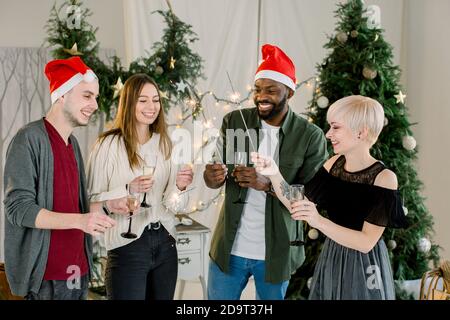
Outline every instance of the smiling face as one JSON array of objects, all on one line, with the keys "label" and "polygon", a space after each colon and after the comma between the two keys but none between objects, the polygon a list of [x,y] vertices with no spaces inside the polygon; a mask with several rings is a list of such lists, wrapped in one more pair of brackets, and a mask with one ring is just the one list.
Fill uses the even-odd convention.
[{"label": "smiling face", "polygon": [[143,87],[141,91],[137,100],[135,111],[136,120],[138,125],[143,125],[147,126],[153,124],[157,118],[161,109],[160,98],[157,90],[155,86],[150,83],[146,83]]},{"label": "smiling face", "polygon": [[254,102],[258,112],[259,117],[263,120],[272,120],[278,116],[283,115],[287,110],[287,101],[292,95],[289,89],[283,84],[279,82],[269,79],[262,78],[255,81],[254,96]]},{"label": "smiling face", "polygon": [[371,98],[358,95],[353,95],[342,98],[333,103],[329,108],[327,114],[327,118],[330,128],[325,136],[331,141],[335,154],[345,154],[361,146],[368,149],[375,143],[383,127],[384,117],[384,112],[383,108],[379,102]]},{"label": "smiling face", "polygon": [[330,127],[326,134],[326,138],[330,140],[335,154],[347,154],[353,150],[361,144],[361,135],[353,131],[342,119],[335,118],[328,119]]},{"label": "smiling face", "polygon": [[138,145],[147,138],[151,138],[153,132],[160,135],[160,149],[168,160],[171,154],[172,145],[165,120],[163,106],[156,82],[146,74],[139,73],[131,76],[125,81],[124,86],[120,95],[117,112],[114,122],[113,128],[102,136],[115,135],[120,135],[127,143],[125,147],[127,152],[130,167],[137,168],[142,165],[142,160],[138,153]]},{"label": "smiling face", "polygon": [[92,115],[98,108],[97,99],[99,92],[99,85],[97,80],[90,82],[84,82],[84,80],[63,96],[63,113],[66,120],[70,123],[72,127],[86,126],[89,122],[89,120]]}]

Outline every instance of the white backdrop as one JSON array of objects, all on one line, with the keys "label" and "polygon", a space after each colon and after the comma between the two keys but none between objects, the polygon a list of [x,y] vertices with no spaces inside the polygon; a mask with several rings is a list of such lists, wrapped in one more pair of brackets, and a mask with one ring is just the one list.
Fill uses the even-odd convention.
[{"label": "white backdrop", "polygon": [[[326,54],[323,46],[326,42],[326,34],[333,34],[335,21],[334,14],[338,0],[261,0],[260,40],[257,44],[258,0],[171,0],[175,13],[184,21],[192,25],[200,40],[192,46],[204,59],[206,80],[200,81],[199,90],[213,90],[220,96],[225,96],[231,91],[225,74],[228,70],[238,91],[245,92],[246,85],[251,84],[257,61],[258,48],[265,42],[278,43],[295,61],[299,81],[314,75],[316,63],[320,63]],[[446,249],[442,255],[450,260],[450,243],[448,205],[448,186],[450,182],[450,174],[448,166],[450,132],[447,128],[450,121],[450,89],[450,65],[448,61],[450,54],[450,42],[446,41],[450,24],[447,16],[450,9],[450,0],[366,0],[366,5],[377,4],[381,9],[382,27],[386,30],[385,38],[394,48],[394,62],[403,68],[402,82],[408,95],[406,102],[411,114],[411,121],[420,123],[413,128],[419,147],[418,169],[420,176],[425,185],[424,193],[427,198],[427,206],[435,219],[436,241]],[[112,48],[129,62],[145,53],[162,35],[163,22],[161,16],[149,14],[156,9],[166,9],[165,0],[89,0],[84,3],[93,10],[93,16],[88,20],[99,29],[97,37],[104,48]],[[54,0],[39,0],[39,4],[28,0],[0,0],[0,47],[40,47],[45,36],[43,28]],[[292,104],[295,111],[302,112],[310,96],[310,91],[304,86],[296,94]],[[200,220],[210,227],[214,226],[217,209],[198,214]],[[216,115],[215,125],[220,126],[221,117],[226,111],[209,106],[207,116]],[[12,121],[11,117],[5,116],[0,124],[3,140]],[[12,99],[0,105],[4,115],[13,113],[14,103]],[[86,149],[92,142],[97,129],[91,128],[92,133],[81,139]],[[22,111],[13,128],[19,128],[27,119]],[[1,244],[3,231],[1,214],[0,219],[0,238]],[[206,189],[204,199],[215,193]],[[4,260],[0,245],[0,261]],[[4,83],[0,79],[0,90]],[[201,178],[201,171],[196,178]]]},{"label": "white backdrop", "polygon": [[434,218],[435,242],[442,246],[441,257],[450,261],[450,211],[449,200],[450,168],[449,164],[450,150],[450,132],[449,128],[450,118],[450,45],[449,41],[450,21],[448,17],[450,10],[450,0],[440,0],[424,1],[418,0],[409,0],[404,2],[406,6],[404,42],[406,65],[404,77],[408,95],[407,104],[411,114],[411,121],[419,123],[412,128],[417,139],[419,151],[417,165],[419,176],[424,184],[424,190],[423,194],[426,198],[425,204]]},{"label": "white backdrop", "polygon": [[[174,12],[182,20],[192,25],[200,40],[191,46],[204,60],[206,80],[200,82],[199,90],[212,90],[221,95],[231,92],[226,76],[226,71],[230,72],[236,91],[245,92],[247,85],[251,85],[254,74],[260,58],[260,46],[265,43],[271,43],[280,46],[293,60],[297,69],[297,79],[303,80],[315,74],[315,65],[321,62],[326,53],[322,46],[327,42],[326,35],[334,32],[336,1],[332,0],[313,1],[309,0],[227,0],[171,0]],[[154,42],[160,40],[164,26],[162,18],[156,14],[150,15],[154,10],[167,9],[166,0],[124,0],[126,57],[129,62],[145,54]],[[400,44],[402,32],[402,15],[403,1],[384,1],[370,1],[382,6],[382,22],[387,31],[386,36],[390,43]],[[303,87],[294,97],[291,103],[295,111],[302,112],[311,94]],[[395,63],[399,63],[400,45],[394,45]],[[258,38],[258,21],[260,21],[260,30]],[[258,15],[259,3],[261,7],[259,20]]]},{"label": "white backdrop", "polygon": [[[297,76],[299,82],[315,75],[317,63],[320,63],[326,54],[323,46],[327,41],[326,35],[333,33],[335,21],[334,14],[336,3],[332,0],[313,1],[309,0],[182,0],[171,0],[174,13],[183,21],[192,25],[200,40],[191,46],[204,60],[206,80],[199,80],[198,89],[203,92],[211,90],[221,97],[228,97],[231,91],[226,72],[230,74],[235,88],[242,96],[246,95],[248,86],[253,84],[253,77],[261,57],[260,48],[262,44],[267,43],[278,45],[291,57],[296,66]],[[145,54],[152,44],[161,38],[164,25],[162,17],[157,14],[150,15],[152,11],[168,8],[165,0],[124,0],[126,56],[129,62]],[[387,37],[389,42],[400,43],[402,20],[397,18],[402,16],[403,1],[374,1],[382,7],[382,25],[388,30]],[[196,166],[196,174],[194,182],[198,187],[192,194],[191,206],[198,206],[199,201],[205,202],[218,192],[204,187],[202,175],[203,166]],[[304,112],[312,93],[312,87],[302,86],[296,93],[290,104],[295,112]],[[193,218],[213,229],[215,225],[220,204],[202,212],[193,214]],[[219,129],[223,115],[231,110],[209,104],[204,114],[211,120],[215,115],[214,125]],[[399,60],[399,46],[395,46],[397,64]],[[175,113],[169,122],[176,122]],[[188,122],[185,127],[191,127]]]}]

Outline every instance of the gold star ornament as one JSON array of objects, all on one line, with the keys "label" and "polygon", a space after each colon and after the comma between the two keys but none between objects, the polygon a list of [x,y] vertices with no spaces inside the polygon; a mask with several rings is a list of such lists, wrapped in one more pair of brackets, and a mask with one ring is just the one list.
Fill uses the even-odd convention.
[{"label": "gold star ornament", "polygon": [[74,43],[74,44],[71,49],[63,49],[63,51],[72,55],[73,56],[78,56],[82,55],[82,53],[78,51],[77,47],[77,43]]},{"label": "gold star ornament", "polygon": [[402,93],[401,89],[397,95],[394,95],[394,96],[396,99],[396,103],[400,103],[404,104],[404,101],[406,97],[406,95]]},{"label": "gold star ornament", "polygon": [[170,63],[170,69],[174,69],[175,67],[175,65],[176,59],[175,59],[172,57],[171,56]]},{"label": "gold star ornament", "polygon": [[160,91],[160,97],[164,99],[168,99],[167,92],[163,91]]},{"label": "gold star ornament", "polygon": [[114,85],[111,87],[115,90],[114,91],[113,99],[116,99],[120,94],[122,90],[124,85],[123,84],[121,78],[119,77],[115,85]]}]

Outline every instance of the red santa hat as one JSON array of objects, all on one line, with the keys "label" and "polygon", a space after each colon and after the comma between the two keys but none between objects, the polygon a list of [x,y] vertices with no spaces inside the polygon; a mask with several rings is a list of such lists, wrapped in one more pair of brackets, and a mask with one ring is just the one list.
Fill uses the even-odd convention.
[{"label": "red santa hat", "polygon": [[276,46],[268,44],[262,45],[262,56],[263,60],[259,66],[256,72],[255,77],[255,82],[257,79],[264,78],[271,79],[284,84],[291,89],[295,91],[296,87],[295,66],[291,60],[281,49]]},{"label": "red santa hat", "polygon": [[45,73],[50,83],[51,103],[53,104],[58,99],[68,92],[82,81],[91,82],[98,79],[94,72],[87,66],[84,63],[79,57],[72,57],[68,59],[55,60],[48,62],[45,68]]}]

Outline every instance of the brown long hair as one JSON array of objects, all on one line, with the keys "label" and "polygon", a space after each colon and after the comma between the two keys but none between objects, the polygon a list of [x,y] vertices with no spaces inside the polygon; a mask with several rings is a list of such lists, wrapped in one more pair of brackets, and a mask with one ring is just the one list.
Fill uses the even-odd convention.
[{"label": "brown long hair", "polygon": [[[155,81],[147,75],[140,73],[132,76],[126,80],[120,96],[117,114],[114,120],[113,128],[101,134],[98,138],[101,144],[107,136],[111,135],[123,138],[131,170],[141,165],[142,160],[137,153],[138,139],[136,128],[136,107],[139,96],[145,84],[149,83],[155,86],[158,93],[159,99],[161,101],[161,97],[159,89]],[[172,149],[172,143],[169,136],[164,114],[164,109],[160,101],[161,107],[158,115],[153,123],[149,125],[149,131],[152,135],[154,132],[160,134],[160,138],[159,147],[161,151],[165,156],[166,160],[170,158]]]}]

